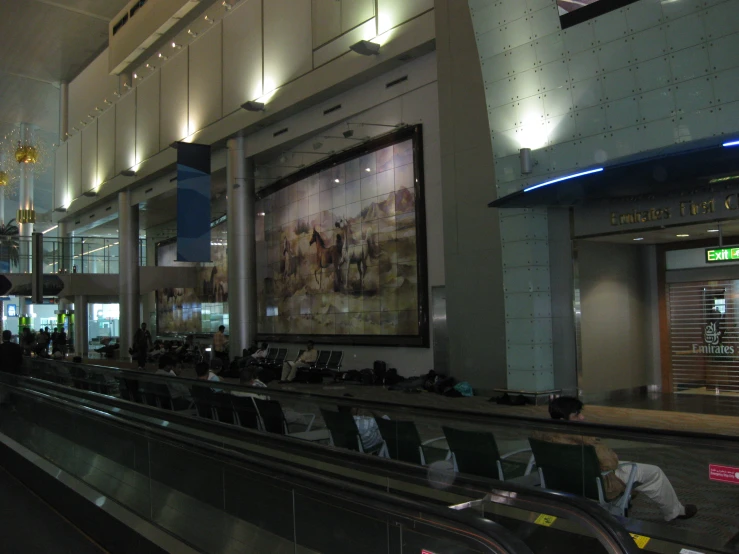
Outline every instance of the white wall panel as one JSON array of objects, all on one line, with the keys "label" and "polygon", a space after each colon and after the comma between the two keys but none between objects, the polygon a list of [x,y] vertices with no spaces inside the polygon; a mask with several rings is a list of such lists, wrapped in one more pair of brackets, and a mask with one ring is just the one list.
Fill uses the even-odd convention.
[{"label": "white wall panel", "polygon": [[262,96],[262,17],[261,1],[251,0],[234,9],[230,15],[223,20],[223,42],[224,46],[223,59],[223,114],[228,114],[240,108],[243,103],[249,100],[254,100]]},{"label": "white wall panel", "polygon": [[115,168],[115,132],[116,112],[115,108],[111,108],[102,114],[98,120],[98,145],[97,149],[98,153],[97,166],[98,176],[101,181],[105,182],[111,179],[116,175]]},{"label": "white wall panel", "polygon": [[375,4],[374,0],[341,0],[341,32],[344,33],[375,16],[374,12]]},{"label": "white wall panel", "polygon": [[97,188],[100,183],[97,172],[98,120],[94,120],[81,131],[81,191],[84,192]]},{"label": "white wall panel", "polygon": [[81,195],[81,134],[78,133],[70,137],[67,142],[68,146],[68,172],[67,176],[68,186],[68,193],[71,201]]},{"label": "white wall panel", "polygon": [[188,126],[188,83],[189,53],[188,49],[183,49],[166,64],[161,68],[160,133],[160,150],[165,148],[174,141],[180,140],[189,135]]},{"label": "white wall panel", "polygon": [[312,67],[312,61],[311,0],[271,0],[264,3],[264,83],[265,93],[285,84],[310,71]]},{"label": "white wall panel", "polygon": [[312,0],[312,32],[313,48],[317,48],[323,45],[337,37],[341,34],[342,20],[342,4],[341,0]]},{"label": "white wall panel", "polygon": [[112,93],[118,90],[118,77],[110,76],[108,70],[108,49],[106,49],[74,79],[69,84],[69,127],[79,127],[79,122],[86,119],[88,114],[94,113],[95,107],[102,108],[104,99],[113,100]]},{"label": "white wall panel", "polygon": [[136,163],[140,163],[157,153],[160,145],[159,134],[160,108],[160,78],[161,72],[155,72],[138,85],[136,91],[137,98],[136,103]]},{"label": "white wall panel", "polygon": [[67,158],[68,152],[68,143],[64,142],[55,150],[55,170],[54,191],[53,208],[57,208],[62,206],[66,206],[70,199],[68,193],[68,178],[67,174],[68,168]]},{"label": "white wall panel", "polygon": [[116,124],[115,135],[116,139],[115,150],[115,170],[116,174],[123,170],[133,167],[136,163],[135,154],[135,141],[136,137],[135,133],[136,119],[136,92],[135,90],[122,97],[116,105]]},{"label": "white wall panel", "polygon": [[[434,7],[434,0],[405,0],[401,1],[395,0],[378,0],[378,33],[381,34],[390,29],[395,27],[404,22]],[[516,4],[525,4],[522,2],[516,2]]]},{"label": "white wall panel", "polygon": [[222,117],[222,26],[220,22],[211,27],[207,32],[193,42],[189,48],[189,135],[216,121]]}]

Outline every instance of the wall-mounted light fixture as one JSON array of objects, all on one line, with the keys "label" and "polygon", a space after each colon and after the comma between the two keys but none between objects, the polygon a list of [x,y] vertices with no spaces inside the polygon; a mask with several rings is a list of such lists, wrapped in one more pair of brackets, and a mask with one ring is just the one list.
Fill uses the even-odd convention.
[{"label": "wall-mounted light fixture", "polygon": [[188,29],[187,34],[193,37],[194,38],[198,36],[198,33],[193,31],[190,29]]},{"label": "wall-mounted light fixture", "polygon": [[163,60],[167,60],[168,58],[169,57],[165,56],[160,52],[159,54],[158,52],[158,58]]},{"label": "wall-mounted light fixture", "polygon": [[353,51],[361,55],[367,56],[376,55],[380,54],[380,44],[364,40],[362,40],[352,45],[348,48]]},{"label": "wall-mounted light fixture", "polygon": [[177,49],[181,49],[182,47],[182,45],[175,43],[177,42],[172,42],[171,44],[172,48]]},{"label": "wall-mounted light fixture", "polygon": [[205,15],[204,18],[205,21],[212,25],[214,22],[214,20],[207,15]]},{"label": "wall-mounted light fixture", "polygon": [[350,129],[348,130],[343,132],[344,139],[345,138],[352,138],[354,134],[354,131]]},{"label": "wall-mounted light fixture", "polygon": [[255,112],[265,111],[266,105],[262,102],[252,101],[248,101],[241,105],[242,108],[248,111]]},{"label": "wall-mounted light fixture", "polygon": [[88,197],[95,197],[98,195],[97,191],[93,190],[90,190],[83,192],[83,196]]},{"label": "wall-mounted light fixture", "polygon": [[223,0],[222,5],[226,11],[230,11],[231,10],[233,6],[226,0]]},{"label": "wall-mounted light fixture", "polygon": [[126,170],[123,170],[118,174],[125,177],[135,177],[137,173],[134,171],[130,169]]},{"label": "wall-mounted light fixture", "polygon": [[520,168],[521,174],[527,175],[533,172],[533,166],[532,153],[531,148],[521,148],[519,151]]},{"label": "wall-mounted light fixture", "polygon": [[63,207],[59,207],[54,210],[54,211],[59,213],[63,213],[67,212],[67,208]]}]

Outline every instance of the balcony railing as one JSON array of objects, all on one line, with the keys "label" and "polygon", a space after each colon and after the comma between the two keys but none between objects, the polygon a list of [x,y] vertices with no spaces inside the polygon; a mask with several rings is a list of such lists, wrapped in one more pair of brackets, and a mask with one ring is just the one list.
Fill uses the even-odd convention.
[{"label": "balcony railing", "polygon": [[[93,237],[43,238],[43,262],[45,274],[75,273],[98,274],[115,274],[119,272],[119,239]],[[30,273],[32,266],[32,243],[30,237],[0,236],[0,274],[13,274]],[[146,266],[146,255],[145,240],[139,239],[139,266]]]}]

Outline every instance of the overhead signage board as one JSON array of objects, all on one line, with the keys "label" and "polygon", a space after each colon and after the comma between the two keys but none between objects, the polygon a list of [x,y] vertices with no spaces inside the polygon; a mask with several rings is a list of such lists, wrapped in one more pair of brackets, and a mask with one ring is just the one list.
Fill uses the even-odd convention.
[{"label": "overhead signage board", "polygon": [[739,262],[739,247],[727,247],[723,248],[712,248],[714,249],[707,248],[705,251],[705,259],[707,263],[716,263]]}]

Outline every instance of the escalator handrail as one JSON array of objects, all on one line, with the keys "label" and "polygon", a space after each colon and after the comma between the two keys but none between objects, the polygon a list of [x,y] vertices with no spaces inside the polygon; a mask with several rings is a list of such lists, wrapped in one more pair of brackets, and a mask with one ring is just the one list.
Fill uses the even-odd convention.
[{"label": "escalator handrail", "polygon": [[[513,414],[483,413],[477,411],[413,405],[352,397],[348,398],[322,394],[278,389],[269,389],[270,397],[307,401],[321,402],[332,405],[345,405],[372,410],[386,410],[394,412],[406,413],[427,418],[450,419],[475,424],[519,426],[525,424],[554,433],[580,434],[589,436],[652,442],[656,439],[673,438],[704,442],[706,446],[717,448],[717,441],[730,448],[739,446],[739,436],[723,435],[714,433],[651,428],[578,421],[565,423],[550,419]],[[78,364],[34,357],[32,362],[41,363],[61,364],[83,369],[106,372],[123,378],[140,379],[154,382],[169,383],[177,383],[187,386],[205,386],[212,387],[212,383],[200,380],[151,374],[140,371],[86,364]],[[217,388],[230,391],[234,390],[264,393],[264,389],[220,381]],[[668,441],[660,440],[664,444],[672,444]]]},{"label": "escalator handrail", "polygon": [[[61,390],[65,395],[82,398],[92,398],[104,406],[114,406],[116,416],[126,418],[126,410],[149,416],[153,413],[167,418],[169,430],[172,423],[203,429],[208,432],[243,440],[245,435],[249,435],[249,442],[277,450],[315,459],[326,458],[328,462],[344,466],[359,465],[364,469],[369,467],[374,475],[383,474],[390,479],[398,479],[398,474],[411,479],[420,479],[424,477],[425,469],[393,460],[366,455],[340,449],[331,449],[329,454],[325,446],[274,434],[192,417],[174,412],[131,402],[106,395],[76,389],[30,377],[20,377],[29,382],[27,386],[40,386],[47,390]],[[527,504],[527,509],[579,521],[583,527],[589,529],[602,544],[618,544],[622,550],[625,544],[633,544],[633,540],[615,517],[586,499],[569,494],[526,487],[507,481],[494,481],[493,492],[497,495],[512,498],[519,504]],[[491,492],[490,484],[476,478],[457,474],[454,489],[462,489],[467,497],[482,498]]]},{"label": "escalator handrail", "polygon": [[310,483],[311,490],[334,500],[339,498],[350,504],[368,506],[385,513],[390,513],[431,526],[437,525],[477,543],[491,552],[519,554],[533,554],[527,545],[502,525],[468,512],[461,512],[407,498],[336,478],[332,479],[283,462],[266,462],[257,456],[235,451],[222,447],[128,420],[112,414],[64,400],[38,391],[7,385],[17,393],[57,405],[73,413],[81,413],[89,417],[104,419],[106,423],[118,426],[151,438],[193,450],[199,454],[217,458],[227,463],[245,465],[252,472],[258,466],[259,472],[269,475],[283,483],[288,482],[306,488],[306,481]]}]

